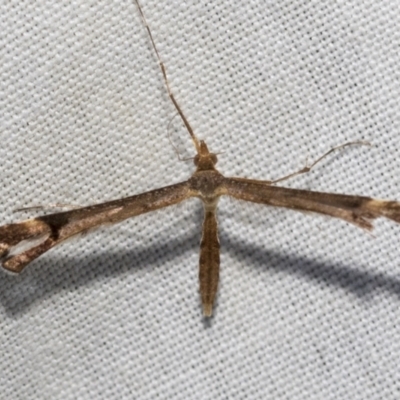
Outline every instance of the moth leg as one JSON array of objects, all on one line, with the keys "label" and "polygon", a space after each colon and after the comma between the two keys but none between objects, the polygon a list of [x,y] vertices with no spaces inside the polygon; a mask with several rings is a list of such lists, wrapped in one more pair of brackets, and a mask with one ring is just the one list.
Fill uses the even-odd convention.
[{"label": "moth leg", "polygon": [[85,206],[79,205],[60,203],[55,203],[53,204],[41,205],[41,204],[24,207],[18,208],[13,210],[13,213],[23,212],[30,211],[46,211],[52,209],[64,209],[69,210],[82,208]]},{"label": "moth leg", "polygon": [[355,141],[353,142],[348,142],[332,148],[324,154],[311,164],[306,166],[299,170],[295,172],[275,180],[270,181],[270,184],[275,184],[289,179],[299,175],[307,173],[326,157],[335,151],[343,148],[348,146],[357,145],[364,145],[371,146],[371,143],[370,143],[366,141]]}]

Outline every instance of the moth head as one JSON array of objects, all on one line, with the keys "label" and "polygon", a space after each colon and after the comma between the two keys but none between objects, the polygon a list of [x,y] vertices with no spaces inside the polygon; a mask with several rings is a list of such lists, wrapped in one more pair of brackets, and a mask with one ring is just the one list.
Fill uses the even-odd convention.
[{"label": "moth head", "polygon": [[216,154],[212,153],[210,153],[206,144],[202,139],[200,142],[199,150],[195,157],[194,158],[194,163],[197,168],[197,170],[212,170],[216,169],[214,167],[218,160]]}]

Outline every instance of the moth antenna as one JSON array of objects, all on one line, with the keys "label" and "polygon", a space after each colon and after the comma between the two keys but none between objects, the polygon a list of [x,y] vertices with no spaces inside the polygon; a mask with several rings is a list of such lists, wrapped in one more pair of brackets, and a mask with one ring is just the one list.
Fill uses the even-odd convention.
[{"label": "moth antenna", "polygon": [[179,161],[186,161],[193,160],[194,157],[182,158],[179,151],[177,146],[173,143],[170,131],[170,127],[172,122],[174,119],[178,114],[175,114],[170,120],[168,124],[167,131],[167,133],[169,141],[177,156]]},{"label": "moth antenna", "polygon": [[175,98],[170,87],[169,82],[167,77],[166,68],[164,62],[163,62],[159,53],[152,34],[141,7],[138,0],[134,0],[137,6],[144,26],[148,33],[150,40],[158,61],[163,77],[166,89],[169,97],[175,107],[183,122],[190,135],[195,147],[198,154],[200,153],[200,143],[187,119],[182,110],[179,104]]}]

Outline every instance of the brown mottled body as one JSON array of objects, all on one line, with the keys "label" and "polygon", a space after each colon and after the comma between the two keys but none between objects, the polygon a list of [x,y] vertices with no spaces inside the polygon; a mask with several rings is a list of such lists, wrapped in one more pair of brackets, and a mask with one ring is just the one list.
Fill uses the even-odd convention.
[{"label": "brown mottled body", "polygon": [[220,256],[220,246],[218,236],[218,229],[215,208],[212,210],[207,210],[207,206],[205,204],[205,210],[203,226],[203,232],[200,247],[199,276],[200,290],[204,315],[208,317],[212,315],[212,311],[217,291],[219,278]]},{"label": "brown mottled body", "polygon": [[[168,94],[190,135],[197,153],[194,159],[196,170],[190,180],[134,196],[105,203],[38,217],[17,223],[0,226],[0,258],[4,268],[15,273],[21,272],[26,265],[53,247],[70,237],[105,224],[115,223],[134,216],[176,204],[191,197],[197,197],[202,200],[204,207],[204,219],[200,250],[199,274],[200,290],[204,316],[211,317],[218,286],[220,261],[220,249],[216,213],[219,196],[226,195],[242,200],[273,206],[318,213],[338,218],[370,231],[373,227],[372,220],[379,217],[386,217],[400,224],[400,202],[381,200],[358,196],[316,192],[273,186],[277,183],[309,171],[320,161],[334,150],[353,144],[367,144],[363,142],[354,142],[333,148],[309,166],[282,178],[272,181],[261,181],[235,177],[227,178],[216,170],[217,156],[209,151],[205,142],[197,139],[188,121],[170,89],[165,67],[159,55],[149,27],[137,0],[135,0],[159,63]],[[16,247],[27,241],[31,246],[27,249],[20,249]]]}]

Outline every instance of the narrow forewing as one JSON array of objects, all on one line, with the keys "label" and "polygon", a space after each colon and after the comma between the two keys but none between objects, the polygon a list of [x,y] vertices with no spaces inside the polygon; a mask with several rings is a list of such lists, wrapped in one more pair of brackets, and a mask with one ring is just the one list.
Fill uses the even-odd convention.
[{"label": "narrow forewing", "polygon": [[[192,195],[187,181],[126,198],[64,212],[47,215],[24,221],[0,227],[0,255],[3,267],[14,272],[19,272],[30,262],[59,243],[70,237],[105,224],[115,223],[131,217],[179,203]],[[10,249],[24,241],[37,241],[39,238],[40,242],[27,250],[15,255],[10,256]]]},{"label": "narrow forewing", "polygon": [[341,219],[367,230],[371,230],[374,227],[370,221],[378,217],[385,217],[400,223],[400,203],[396,201],[390,201],[380,200],[362,196],[337,194],[311,191],[279,187],[271,185],[267,182],[233,178],[226,178],[224,185],[226,194],[235,198],[252,202],[304,211],[320,213]]}]

